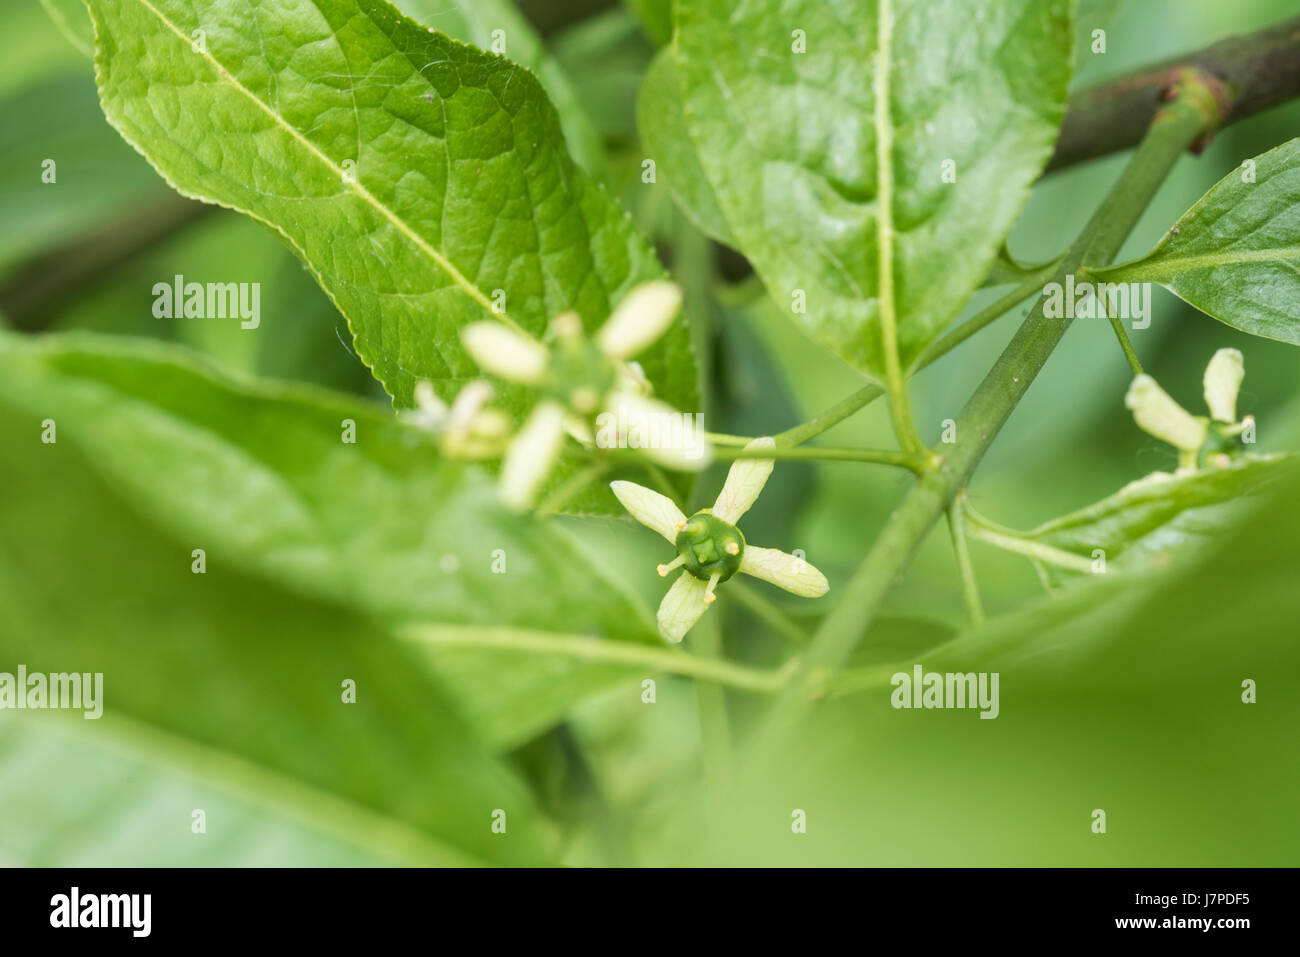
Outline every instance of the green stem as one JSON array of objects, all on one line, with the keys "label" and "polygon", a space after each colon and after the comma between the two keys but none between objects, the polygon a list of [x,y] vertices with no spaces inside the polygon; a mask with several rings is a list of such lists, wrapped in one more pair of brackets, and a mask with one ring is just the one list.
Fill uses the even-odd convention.
[{"label": "green stem", "polygon": [[1039,561],[1083,572],[1091,572],[1092,564],[1090,560],[1066,551],[1016,535],[1011,535],[973,523],[969,528],[970,536],[993,546]]},{"label": "green stem", "polygon": [[1056,274],[1065,257],[1061,257],[1040,267],[1025,277],[1014,289],[932,343],[922,351],[917,361],[916,369],[924,368],[1000,318],[1021,302],[1035,294],[1041,294],[1044,286]]},{"label": "green stem", "polygon": [[575,496],[584,490],[606,472],[608,466],[603,462],[597,462],[576,472],[567,479],[544,501],[538,506],[537,511],[540,515],[552,515],[558,512]]},{"label": "green stem", "polygon": [[754,437],[739,436],[722,433],[705,432],[704,439],[710,444],[716,446],[722,446],[743,447],[754,440]]},{"label": "green stem", "polygon": [[[1062,260],[1055,260],[1031,273],[1014,289],[932,343],[920,353],[914,367],[914,372],[926,367],[988,326],[1033,294],[1041,292],[1044,285],[1055,273]],[[848,418],[884,394],[884,390],[877,384],[873,383],[853,393],[809,420],[774,436],[778,446],[797,446],[824,432]]]},{"label": "green stem", "polygon": [[425,646],[489,648],[542,655],[556,655],[681,675],[755,693],[774,693],[784,686],[792,670],[789,666],[776,670],[757,669],[727,661],[646,645],[581,636],[493,626],[484,627],[438,624],[406,626],[398,631],[399,637]]},{"label": "green stem", "polygon": [[1042,562],[1083,572],[1093,571],[1091,561],[1078,555],[1034,540],[1022,532],[997,523],[979,513],[962,493],[960,497],[960,504],[970,535],[986,543],[1010,552],[1022,555],[1035,561],[1038,569]]},{"label": "green stem", "polygon": [[[843,666],[871,625],[891,585],[904,570],[926,535],[970,476],[1068,329],[1070,320],[1046,317],[1042,297],[957,418],[957,439],[943,465],[924,474],[897,509],[852,577],[840,590],[838,601],[814,636],[791,683],[776,701],[758,738],[760,745],[774,741],[780,731],[803,714],[828,671]],[[1084,266],[1112,263],[1122,244],[1184,150],[1216,119],[1206,107],[1213,99],[1195,77],[1185,77],[1173,100],[1161,111],[1119,179],[1068,252],[1055,276],[1061,282]]]},{"label": "green stem", "polygon": [[809,636],[804,629],[776,604],[761,594],[738,576],[728,583],[726,593],[728,598],[733,599],[751,613],[796,646],[801,648],[807,644]]},{"label": "green stem", "polygon": [[716,286],[714,293],[719,303],[729,308],[740,308],[765,299],[766,295],[766,289],[760,279],[752,273],[744,278],[729,284],[724,280]]},{"label": "green stem", "polygon": [[848,461],[890,465],[921,472],[933,464],[933,457],[926,452],[908,453],[886,450],[828,447],[768,448],[750,449],[722,447],[713,449],[713,457],[724,460],[747,459],[766,459],[784,461],[811,460],[834,461]]},{"label": "green stem", "polygon": [[847,669],[836,674],[826,683],[825,690],[828,695],[836,696],[889,687],[894,674],[901,672],[910,673],[912,663],[900,663],[866,666],[859,668]]},{"label": "green stem", "polygon": [[1132,372],[1135,376],[1143,374],[1142,366],[1122,321],[1119,317],[1107,315],[1107,299],[1110,297],[1101,295],[1101,288],[1094,273],[1086,267],[1080,269],[1080,276],[1093,284],[1093,293],[1097,301],[1097,307],[1103,316],[1107,318],[1114,332]]},{"label": "green stem", "polygon": [[[714,796],[723,794],[731,776],[733,755],[731,726],[724,687],[698,682],[695,686],[699,716],[702,749],[706,777]],[[723,661],[721,650],[721,636],[717,615],[708,616],[691,631],[688,640],[695,657],[700,660],[718,662]]]},{"label": "green stem", "polygon": [[983,623],[985,616],[966,536],[966,515],[961,502],[956,501],[948,508],[948,519],[951,537],[961,580],[963,596],[971,626],[976,627]]},{"label": "green stem", "polygon": [[1142,366],[1121,319],[1114,317],[1108,317],[1114,331],[1131,370],[1135,376],[1143,374]]}]

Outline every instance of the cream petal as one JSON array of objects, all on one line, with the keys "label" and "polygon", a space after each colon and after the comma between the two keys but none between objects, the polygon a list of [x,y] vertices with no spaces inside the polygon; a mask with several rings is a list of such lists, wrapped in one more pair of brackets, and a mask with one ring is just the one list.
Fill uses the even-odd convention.
[{"label": "cream petal", "polygon": [[1221,422],[1236,423],[1236,406],[1239,390],[1244,377],[1244,361],[1241,351],[1231,348],[1225,348],[1217,351],[1206,368],[1203,379],[1204,397],[1213,419]]},{"label": "cream petal", "polygon": [[1141,374],[1134,379],[1126,395],[1125,404],[1132,412],[1137,423],[1143,430],[1187,453],[1194,453],[1200,449],[1207,437],[1208,423],[1205,419],[1194,417],[1173,399],[1149,375]]},{"label": "cream petal", "polygon": [[819,597],[827,593],[829,586],[826,578],[820,571],[805,560],[777,549],[746,545],[741,560],[739,571],[768,582],[794,594],[806,597]]},{"label": "cream petal", "polygon": [[583,328],[582,318],[575,312],[567,311],[553,317],[550,321],[549,326],[551,331],[559,340],[573,340],[582,336]]},{"label": "cream petal", "polygon": [[536,407],[506,452],[503,462],[500,480],[500,497],[510,507],[521,511],[530,507],[538,489],[551,470],[564,439],[565,409],[556,402],[544,401]]},{"label": "cream petal", "polygon": [[448,427],[454,429],[466,429],[478,415],[486,403],[491,400],[494,390],[490,384],[482,380],[475,380],[462,387],[452,404],[448,418]]},{"label": "cream petal", "polygon": [[686,521],[684,514],[669,498],[652,490],[628,481],[619,480],[610,483],[610,488],[631,516],[669,541],[675,543],[678,525]]},{"label": "cream petal", "polygon": [[447,413],[448,409],[445,403],[437,396],[432,383],[428,380],[420,380],[412,391],[416,409],[438,418],[444,417]]},{"label": "cream petal", "polygon": [[449,409],[436,394],[431,383],[427,380],[422,380],[416,384],[413,393],[415,408],[403,410],[398,413],[400,419],[406,423],[433,433],[440,431],[447,422],[449,415]]},{"label": "cream petal", "polygon": [[619,383],[618,387],[620,391],[631,392],[639,395],[648,396],[653,392],[653,388],[647,377],[641,364],[635,361],[619,362],[618,371]]},{"label": "cream petal", "polygon": [[[718,497],[712,510],[714,515],[724,521],[734,525],[753,504],[761,492],[774,467],[774,460],[768,459],[747,458],[736,460],[732,465],[723,488]],[[747,444],[745,449],[767,449],[775,447],[775,441],[770,437],[760,437]]]},{"label": "cream petal", "polygon": [[593,446],[596,440],[588,423],[576,415],[566,415],[565,427],[567,434],[583,445],[589,448]]},{"label": "cream petal", "polygon": [[496,322],[485,321],[472,323],[463,329],[461,335],[464,346],[476,363],[485,371],[506,380],[527,384],[537,383],[543,376],[549,361],[547,351],[539,343]]},{"label": "cream petal", "polygon": [[619,304],[597,334],[596,339],[600,349],[613,358],[626,359],[639,353],[662,336],[677,315],[682,303],[682,291],[676,284],[662,279],[639,284]]},{"label": "cream petal", "polygon": [[662,635],[671,642],[679,642],[710,606],[706,598],[707,583],[684,571],[665,595],[658,609],[657,619]]},{"label": "cream petal", "polygon": [[701,416],[680,412],[664,402],[629,391],[616,391],[608,398],[606,406],[597,420],[599,431],[595,439],[598,446],[636,449],[654,463],[679,471],[697,471],[708,465],[711,459],[711,448],[706,439]]}]

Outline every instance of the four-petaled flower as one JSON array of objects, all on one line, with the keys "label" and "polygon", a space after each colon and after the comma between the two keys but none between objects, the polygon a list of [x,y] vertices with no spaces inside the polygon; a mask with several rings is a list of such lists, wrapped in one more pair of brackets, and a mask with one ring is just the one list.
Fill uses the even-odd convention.
[{"label": "four-petaled flower", "polygon": [[[501,476],[501,496],[508,505],[521,510],[529,507],[559,454],[566,431],[582,441],[591,442],[592,424],[600,413],[615,410],[620,417],[646,421],[665,414],[681,415],[665,403],[649,398],[650,387],[638,364],[628,361],[658,339],[675,319],[682,302],[682,291],[670,281],[645,282],[631,290],[592,338],[585,337],[580,316],[570,311],[551,319],[549,344],[544,344],[492,320],[472,323],[461,332],[464,345],[477,364],[492,375],[536,388],[542,396],[504,457]],[[698,449],[645,448],[646,456],[674,468],[698,469],[701,464]]]},{"label": "four-petaled flower", "polygon": [[1133,380],[1125,400],[1137,423],[1144,431],[1176,447],[1180,452],[1179,472],[1195,470],[1201,463],[1203,449],[1209,463],[1221,467],[1229,465],[1229,452],[1238,449],[1240,442],[1253,442],[1255,421],[1251,415],[1237,421],[1236,406],[1239,389],[1244,377],[1244,359],[1237,349],[1225,348],[1217,351],[1206,368],[1203,379],[1204,398],[1211,414],[1209,418],[1192,415],[1162,389],[1151,376],[1142,373]]},{"label": "four-petaled flower", "polygon": [[[824,575],[803,559],[779,550],[749,545],[735,523],[750,508],[762,490],[775,465],[772,459],[747,458],[734,461],[722,490],[712,508],[700,510],[688,519],[669,498],[634,483],[620,480],[610,483],[614,494],[636,520],[660,534],[678,549],[678,558],[657,568],[661,577],[680,566],[685,568],[662,600],[657,615],[661,633],[669,640],[678,643],[714,601],[717,586],[739,572],[761,579],[802,597],[821,597],[829,587]],[[749,443],[746,450],[772,448],[776,443],[766,436]]]}]

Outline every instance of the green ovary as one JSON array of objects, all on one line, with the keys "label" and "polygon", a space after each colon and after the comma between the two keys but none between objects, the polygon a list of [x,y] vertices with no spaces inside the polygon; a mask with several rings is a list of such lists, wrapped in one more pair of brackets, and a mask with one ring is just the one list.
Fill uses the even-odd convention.
[{"label": "green ovary", "polygon": [[707,510],[702,510],[691,517],[677,535],[675,544],[687,570],[696,577],[706,581],[716,574],[720,582],[728,580],[739,570],[746,540],[738,528],[714,516]]},{"label": "green ovary", "polygon": [[550,394],[583,416],[594,415],[600,402],[617,383],[617,366],[594,345],[583,339],[558,342],[552,352]]}]

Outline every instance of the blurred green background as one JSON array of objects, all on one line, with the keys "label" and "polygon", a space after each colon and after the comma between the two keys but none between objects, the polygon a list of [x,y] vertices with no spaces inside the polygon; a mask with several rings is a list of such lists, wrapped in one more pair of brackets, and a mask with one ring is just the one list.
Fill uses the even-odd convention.
[{"label": "blurred green background", "polygon": [[[43,489],[12,469],[3,488],[8,547],[0,552],[0,599],[37,612],[0,614],[0,672],[34,653],[33,636],[56,620],[93,650],[95,628],[161,617],[169,644],[200,634],[224,650],[219,660],[184,666],[196,694],[232,694],[220,670],[261,667],[267,651],[287,663],[341,655],[391,685],[387,708],[362,732],[315,721],[322,711],[291,696],[265,711],[256,682],[246,688],[245,735],[267,734],[301,751],[296,785],[182,749],[153,730],[127,728],[108,748],[80,723],[0,714],[0,862],[23,864],[396,864],[419,858],[417,838],[320,796],[335,778],[364,775],[373,804],[414,808],[427,788],[518,792],[522,813],[506,842],[476,841],[484,858],[504,863],[1292,865],[1300,855],[1297,766],[1300,521],[1292,488],[1174,574],[1117,582],[1100,598],[1047,602],[1029,562],[974,542],[972,548],[989,615],[1010,615],[981,638],[980,669],[1002,671],[1002,716],[891,710],[883,693],[853,694],[826,704],[772,764],[748,764],[717,733],[743,734],[757,713],[755,700],[663,677],[654,708],[642,705],[638,680],[572,705],[565,723],[500,753],[427,768],[426,741],[456,751],[461,717],[429,713],[402,649],[352,613],[239,574],[200,601],[155,566],[163,535],[96,480]],[[242,373],[310,382],[387,403],[350,350],[347,326],[286,246],[252,219],[177,197],[102,118],[89,59],[76,45],[79,4],[18,0],[0,11],[0,316],[25,334],[81,330],[179,341]],[[696,232],[660,184],[643,184],[634,98],[662,31],[654,3],[523,3],[605,147],[604,177],[689,292],[717,429],[751,434],[785,429],[859,387],[857,375],[812,343],[747,284],[729,285],[735,261]],[[984,515],[1023,528],[1100,499],[1141,474],[1173,466],[1173,452],[1135,428],[1122,400],[1130,375],[1106,323],[1077,321],[980,468],[969,494]],[[853,570],[911,480],[891,471],[851,465],[781,465],[745,529],[752,539],[802,549],[837,583]],[[1188,407],[1199,404],[1201,370],[1216,349],[1234,345],[1247,359],[1241,410],[1257,416],[1262,450],[1300,449],[1300,350],[1234,332],[1156,288],[1152,326],[1131,336],[1147,370]],[[1132,0],[1087,4],[1079,35],[1108,30],[1104,56],[1080,46],[1076,84],[1090,83],[1296,14],[1294,0]],[[895,590],[861,660],[890,660],[927,650],[964,627],[947,529],[938,527]],[[1142,255],[1201,194],[1242,161],[1300,133],[1300,101],[1230,126],[1198,157],[1184,156],[1119,258]],[[1053,175],[1038,185],[1009,246],[1023,262],[1055,257],[1076,234],[1126,159],[1116,155]],[[928,442],[960,408],[1010,336],[1025,306],[914,379],[914,413]],[[151,313],[153,282],[180,274],[262,284],[262,328],[157,320]],[[653,609],[663,585],[647,571],[663,558],[652,535],[615,520],[565,519],[566,526]],[[775,665],[789,649],[783,638],[739,604],[721,603],[707,634],[738,660]],[[833,444],[891,445],[882,402],[827,435]],[[189,839],[189,808],[202,806],[225,824],[199,845]],[[57,189],[39,183],[40,160],[59,156]],[[486,806],[465,800],[463,828],[481,829]],[[1242,679],[1259,681],[1259,703],[1240,704]],[[1107,810],[1108,834],[1090,832],[1092,809]],[[791,833],[792,810],[807,811],[807,834]],[[392,759],[359,763],[372,747]],[[45,6],[68,18],[62,32]]]}]

